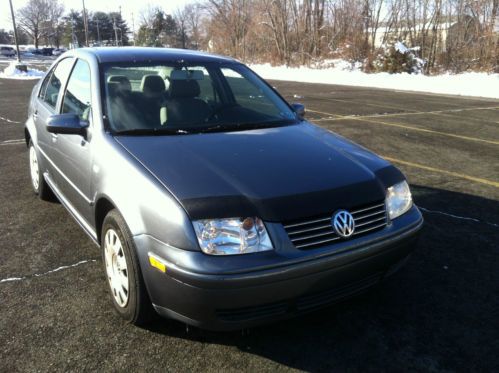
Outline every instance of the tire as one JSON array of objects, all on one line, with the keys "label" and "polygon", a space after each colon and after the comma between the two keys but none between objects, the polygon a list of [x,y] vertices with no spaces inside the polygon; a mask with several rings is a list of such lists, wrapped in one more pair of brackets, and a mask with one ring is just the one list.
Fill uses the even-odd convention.
[{"label": "tire", "polygon": [[135,247],[132,236],[124,219],[117,210],[111,210],[104,219],[101,237],[101,242],[102,260],[110,294],[113,305],[117,313],[125,320],[129,323],[136,325],[142,325],[146,324],[153,319],[156,314],[152,306],[142,275]]},{"label": "tire", "polygon": [[45,180],[42,172],[40,169],[40,165],[39,161],[38,154],[34,145],[30,139],[28,147],[29,149],[29,157],[30,177],[33,190],[36,195],[38,195],[41,200],[49,201],[54,200],[54,194]]}]

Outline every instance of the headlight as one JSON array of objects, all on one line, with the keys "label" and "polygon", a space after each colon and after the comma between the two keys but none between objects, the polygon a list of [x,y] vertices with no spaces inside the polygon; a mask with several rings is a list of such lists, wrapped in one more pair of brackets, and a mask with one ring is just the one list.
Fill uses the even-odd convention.
[{"label": "headlight", "polygon": [[400,216],[406,212],[411,208],[412,204],[412,198],[411,194],[410,189],[406,181],[396,184],[391,187],[387,188],[386,204],[388,211],[390,219],[394,219]]},{"label": "headlight", "polygon": [[249,217],[247,218],[237,218],[210,220],[203,220],[193,221],[194,228],[201,248],[204,253],[214,255],[230,255],[251,253],[272,250],[273,247],[262,220],[255,217]]}]

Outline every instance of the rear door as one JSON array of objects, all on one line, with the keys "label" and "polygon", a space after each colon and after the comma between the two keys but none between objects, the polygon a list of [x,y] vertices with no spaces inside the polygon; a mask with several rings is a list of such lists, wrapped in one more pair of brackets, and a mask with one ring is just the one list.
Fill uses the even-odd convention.
[{"label": "rear door", "polygon": [[48,118],[52,115],[57,113],[60,103],[61,92],[66,82],[74,62],[74,58],[65,58],[58,63],[46,76],[42,84],[37,96],[32,114],[36,128],[37,136],[37,145],[43,158],[43,166],[48,173],[52,181],[56,183],[59,179],[56,169],[57,157],[54,147],[57,141],[57,135],[49,133],[46,128]]}]

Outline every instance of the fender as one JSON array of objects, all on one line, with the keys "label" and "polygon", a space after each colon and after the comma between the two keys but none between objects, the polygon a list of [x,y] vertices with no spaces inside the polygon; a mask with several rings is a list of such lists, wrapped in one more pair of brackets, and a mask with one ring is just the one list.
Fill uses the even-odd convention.
[{"label": "fender", "polygon": [[[197,239],[189,217],[184,209],[179,203],[161,183],[120,145],[111,136],[103,136],[99,143],[94,143],[101,155],[100,159],[106,159],[105,163],[100,163],[97,158],[92,167],[92,177],[95,182],[94,187],[95,195],[93,199],[94,206],[98,206],[100,200],[104,198],[111,202],[115,207],[119,207],[119,211],[126,221],[133,236],[147,234],[160,241],[175,247],[193,251],[199,251]],[[93,211],[95,217],[98,211]]]}]

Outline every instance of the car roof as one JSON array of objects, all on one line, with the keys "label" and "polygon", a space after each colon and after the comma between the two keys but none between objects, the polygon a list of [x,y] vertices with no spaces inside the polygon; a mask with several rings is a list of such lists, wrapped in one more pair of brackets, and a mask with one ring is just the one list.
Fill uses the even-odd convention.
[{"label": "car roof", "polygon": [[136,62],[173,61],[198,62],[236,62],[236,60],[231,58],[191,50],[168,48],[138,47],[92,47],[90,48],[82,48],[74,50],[74,55],[91,55],[95,57],[99,63],[118,62],[128,62],[132,61]]}]

